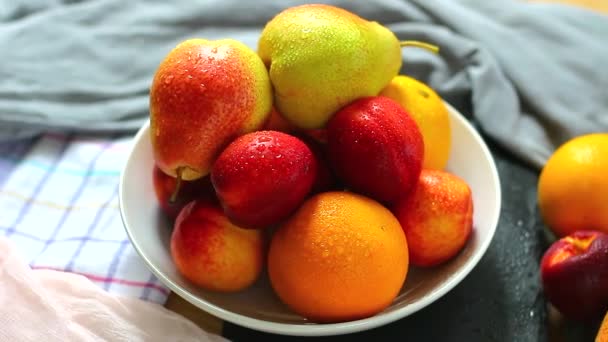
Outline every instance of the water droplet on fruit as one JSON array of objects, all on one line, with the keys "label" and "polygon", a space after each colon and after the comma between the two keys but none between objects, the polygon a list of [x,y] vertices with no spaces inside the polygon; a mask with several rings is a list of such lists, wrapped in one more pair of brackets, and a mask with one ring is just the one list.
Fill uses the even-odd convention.
[{"label": "water droplet on fruit", "polygon": [[279,154],[274,157],[277,159],[278,159],[282,158],[282,154]]},{"label": "water droplet on fruit", "polygon": [[212,54],[213,53],[217,53],[218,51],[217,47],[215,47],[211,49]]},{"label": "water droplet on fruit", "polygon": [[163,82],[168,85],[169,84],[171,83],[174,77],[173,75],[168,75],[164,78]]},{"label": "water droplet on fruit", "polygon": [[262,136],[258,138],[258,142],[267,142],[271,141],[271,138],[270,137]]},{"label": "water droplet on fruit", "polygon": [[257,151],[262,152],[266,149],[266,146],[264,145],[258,145],[255,147]]},{"label": "water droplet on fruit", "polygon": [[199,86],[199,90],[202,92],[205,92],[206,91],[206,87],[202,82]]}]

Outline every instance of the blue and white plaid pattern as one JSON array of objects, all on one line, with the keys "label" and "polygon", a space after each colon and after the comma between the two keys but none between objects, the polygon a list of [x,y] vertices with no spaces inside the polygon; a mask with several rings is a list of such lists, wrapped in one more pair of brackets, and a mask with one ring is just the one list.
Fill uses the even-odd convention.
[{"label": "blue and white plaid pattern", "polygon": [[118,185],[120,173],[128,155],[132,140],[132,136],[93,136],[61,134],[46,134],[32,139],[0,143],[0,232],[13,242],[34,268],[46,268],[67,271],[83,275],[110,292],[162,303],[166,301],[169,291],[150,272],[129,243],[121,221],[118,205]]}]

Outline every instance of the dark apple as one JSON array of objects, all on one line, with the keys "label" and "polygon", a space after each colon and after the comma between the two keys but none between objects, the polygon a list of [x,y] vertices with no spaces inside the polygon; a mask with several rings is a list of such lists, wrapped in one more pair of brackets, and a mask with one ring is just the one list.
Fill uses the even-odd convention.
[{"label": "dark apple", "polygon": [[545,253],[541,261],[541,274],[543,287],[546,298],[567,318],[583,321],[603,315],[608,309],[608,234],[596,231],[577,231],[553,243]]}]

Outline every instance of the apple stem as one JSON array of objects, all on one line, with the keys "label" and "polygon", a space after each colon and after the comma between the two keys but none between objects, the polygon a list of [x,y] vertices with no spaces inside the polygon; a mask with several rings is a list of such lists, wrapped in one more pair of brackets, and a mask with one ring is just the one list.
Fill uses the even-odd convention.
[{"label": "apple stem", "polygon": [[439,51],[439,47],[435,45],[419,41],[411,40],[407,40],[405,41],[400,41],[400,46],[403,47],[411,46],[416,47],[423,48],[430,51],[434,53],[438,53]]},{"label": "apple stem", "polygon": [[178,194],[182,184],[182,171],[183,169],[184,168],[180,167],[176,169],[176,177],[177,179],[175,187],[173,192],[170,198],[169,199],[169,203],[172,204],[176,202]]}]

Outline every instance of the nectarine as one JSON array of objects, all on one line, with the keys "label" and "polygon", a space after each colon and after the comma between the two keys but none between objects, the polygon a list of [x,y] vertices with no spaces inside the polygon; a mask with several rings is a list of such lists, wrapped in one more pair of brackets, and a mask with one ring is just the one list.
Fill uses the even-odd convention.
[{"label": "nectarine", "polygon": [[471,191],[467,183],[458,177],[448,172],[437,170],[422,170],[414,191],[409,196],[404,198],[395,206],[394,211],[404,230],[408,243],[411,263],[416,266],[427,267],[438,265],[452,258],[462,250],[469,238],[472,230],[472,224],[473,204]]},{"label": "nectarine", "polygon": [[583,320],[600,317],[608,311],[608,234],[597,231],[577,231],[553,243],[544,254],[541,263],[541,277],[545,296],[563,315],[571,319]]},{"label": "nectarine", "polygon": [[176,267],[183,276],[197,285],[208,290],[227,292],[239,291],[249,286],[258,278],[263,266],[264,244],[262,232],[257,230],[243,229],[233,224],[225,215],[219,205],[204,201],[192,201],[181,210],[175,222],[170,244],[171,254]]}]

